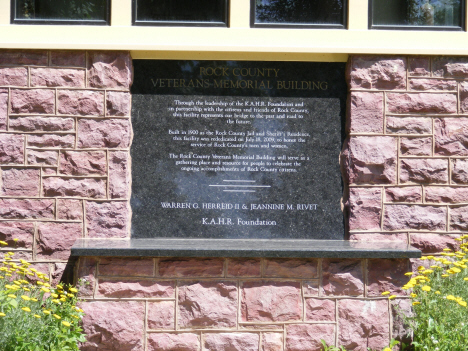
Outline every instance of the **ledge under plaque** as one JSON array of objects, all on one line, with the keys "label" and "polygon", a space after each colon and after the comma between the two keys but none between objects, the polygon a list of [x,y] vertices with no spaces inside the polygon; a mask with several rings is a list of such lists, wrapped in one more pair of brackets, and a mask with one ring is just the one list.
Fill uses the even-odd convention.
[{"label": "ledge under plaque", "polygon": [[194,239],[160,238],[158,239],[132,239],[128,240],[108,239],[103,240],[97,239],[78,239],[71,250],[72,256],[154,257],[254,257],[305,258],[312,257],[321,258],[421,258],[421,251],[407,244],[391,242],[362,242],[342,240],[332,240],[248,239]]}]

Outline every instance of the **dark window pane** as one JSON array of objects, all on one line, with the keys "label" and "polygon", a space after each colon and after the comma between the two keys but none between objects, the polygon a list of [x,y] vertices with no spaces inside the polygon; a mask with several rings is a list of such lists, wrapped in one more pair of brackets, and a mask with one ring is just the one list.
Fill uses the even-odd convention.
[{"label": "dark window pane", "polygon": [[372,0],[372,17],[373,25],[414,26],[436,26],[461,27],[461,0]]},{"label": "dark window pane", "polygon": [[226,0],[141,0],[137,0],[136,5],[136,21],[140,21],[191,22],[226,22],[225,16],[226,10]]},{"label": "dark window pane", "polygon": [[295,24],[343,24],[344,0],[255,0],[255,23]]},{"label": "dark window pane", "polygon": [[15,17],[16,20],[61,20],[96,21],[104,21],[107,17],[107,0],[16,0]]}]

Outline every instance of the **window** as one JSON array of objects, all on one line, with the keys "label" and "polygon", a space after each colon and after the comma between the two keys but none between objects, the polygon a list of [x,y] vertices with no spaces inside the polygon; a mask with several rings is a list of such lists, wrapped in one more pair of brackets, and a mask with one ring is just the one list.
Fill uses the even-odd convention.
[{"label": "window", "polygon": [[307,27],[336,28],[344,28],[346,24],[346,0],[251,0],[251,27],[292,27],[297,26],[302,28]]},{"label": "window", "polygon": [[11,22],[15,24],[83,24],[104,25],[109,24],[110,0],[12,0]]},{"label": "window", "polygon": [[375,29],[426,29],[433,30],[437,29],[446,30],[462,30],[464,18],[464,1],[460,0],[370,0],[370,28]]},{"label": "window", "polygon": [[228,9],[227,0],[133,0],[134,7],[133,10],[133,24],[140,25],[166,25],[201,26],[218,26],[227,27]]}]

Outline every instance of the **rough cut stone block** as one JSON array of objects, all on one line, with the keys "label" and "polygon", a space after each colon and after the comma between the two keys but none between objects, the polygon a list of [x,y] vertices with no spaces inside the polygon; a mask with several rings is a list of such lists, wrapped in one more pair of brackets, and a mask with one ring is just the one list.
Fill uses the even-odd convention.
[{"label": "rough cut stone block", "polygon": [[62,276],[65,280],[67,278],[63,275],[65,275],[67,269],[73,269],[73,266],[68,265],[65,263],[54,263],[53,265],[53,269],[51,273],[51,284],[55,285],[59,284],[62,279]]},{"label": "rough cut stone block", "polygon": [[387,93],[387,108],[390,113],[398,113],[402,114],[417,113],[443,113],[448,114],[457,112],[457,98],[456,94],[418,93]]},{"label": "rough cut stone block", "polygon": [[37,147],[53,147],[70,148],[74,147],[75,143],[75,136],[71,134],[66,135],[44,134],[42,135],[28,135],[28,146]]},{"label": "rough cut stone block", "polygon": [[353,56],[351,62],[352,64],[350,76],[350,89],[380,89],[384,90],[399,89],[406,89],[406,57],[401,57]]},{"label": "rough cut stone block", "polygon": [[78,297],[92,297],[94,294],[95,280],[97,268],[98,260],[93,257],[80,257],[77,266],[76,276],[77,278],[77,286],[79,289]]},{"label": "rough cut stone block", "polygon": [[432,137],[418,138],[406,138],[402,137],[400,140],[400,147],[401,155],[406,156],[432,156]]},{"label": "rough cut stone block", "polygon": [[5,164],[24,164],[24,135],[4,134],[0,134],[0,163]]},{"label": "rough cut stone block", "polygon": [[200,351],[200,342],[198,334],[188,333],[180,333],[176,334],[168,333],[155,333],[153,334],[149,334],[148,339],[148,351]]},{"label": "rough cut stone block", "polygon": [[228,261],[227,275],[231,277],[259,277],[261,274],[261,259],[257,259],[253,258],[252,259],[244,258],[230,258]]},{"label": "rough cut stone block", "polygon": [[426,202],[433,203],[459,203],[468,202],[468,187],[425,187],[425,196]]},{"label": "rough cut stone block", "polygon": [[149,329],[175,329],[175,301],[159,301],[157,302],[149,302],[148,305],[148,321],[147,319]]},{"label": "rough cut stone block", "polygon": [[309,296],[318,296],[319,290],[319,281],[317,280],[307,280],[309,281],[304,281],[302,282],[302,286],[303,294]]},{"label": "rough cut stone block", "polygon": [[438,57],[434,57],[432,65],[433,72],[433,76],[437,77],[456,78],[464,78],[468,77],[468,62],[466,57],[453,57],[442,56]]},{"label": "rough cut stone block", "polygon": [[343,164],[346,171],[350,183],[358,184],[367,183],[381,184],[396,183],[396,177],[397,143],[395,138],[391,137],[352,137],[345,146],[342,156]]},{"label": "rough cut stone block", "polygon": [[281,332],[282,332],[283,328],[283,324],[243,324],[239,325],[239,330],[260,330],[258,331],[265,330],[269,330],[269,331],[273,330],[277,330]]},{"label": "rough cut stone block", "polygon": [[435,129],[434,133],[435,143],[435,153],[439,155],[450,156],[468,156],[468,118],[445,118],[443,119],[435,119]]},{"label": "rough cut stone block", "polygon": [[453,160],[452,161],[452,181],[456,183],[463,184],[464,184],[468,183],[468,160],[464,159],[455,159]]},{"label": "rough cut stone block", "polygon": [[409,72],[409,76],[430,76],[431,74],[430,61],[430,57],[409,57],[408,60]]},{"label": "rough cut stone block", "polygon": [[379,133],[383,132],[383,93],[352,92],[350,96],[350,107],[349,114],[350,112],[349,120],[350,132],[355,133],[363,132],[370,133]]},{"label": "rough cut stone block", "polygon": [[265,265],[264,276],[267,277],[296,278],[318,278],[318,261],[315,259],[265,259]]},{"label": "rough cut stone block", "polygon": [[130,93],[124,92],[120,92],[110,91],[107,92],[106,105],[107,110],[106,111],[106,116],[130,116],[131,102],[131,97]]},{"label": "rough cut stone block", "polygon": [[4,68],[0,68],[0,86],[20,86],[24,87],[28,85],[28,71],[26,67],[20,67],[10,68],[6,67]]},{"label": "rough cut stone block", "polygon": [[44,175],[57,175],[57,168],[53,167],[44,167],[42,168],[43,174]]},{"label": "rough cut stone block", "polygon": [[106,181],[102,179],[77,178],[79,179],[53,177],[43,178],[43,194],[47,197],[74,197],[95,198],[97,199],[106,197]]},{"label": "rough cut stone block", "polygon": [[2,169],[2,179],[1,194],[8,196],[39,196],[40,174],[40,170],[38,169],[22,168],[24,169],[10,169]]},{"label": "rough cut stone block", "polygon": [[409,79],[410,90],[423,91],[457,91],[457,82],[453,80],[428,79],[427,79]]},{"label": "rough cut stone block", "polygon": [[48,52],[45,50],[17,50],[13,49],[11,50],[2,50],[0,53],[0,65],[47,65],[48,61]]},{"label": "rough cut stone block", "polygon": [[321,342],[322,338],[328,345],[335,345],[335,324],[293,324],[286,326],[286,351],[319,351],[323,350],[323,346]]},{"label": "rough cut stone block", "polygon": [[15,114],[27,113],[50,114],[55,114],[55,91],[47,89],[28,89],[30,90],[22,89],[21,90],[15,89],[11,89],[10,104],[11,112]]},{"label": "rough cut stone block", "polygon": [[349,188],[349,230],[380,230],[380,220],[382,208],[382,197],[380,188]]},{"label": "rough cut stone block", "polygon": [[235,327],[237,320],[237,300],[238,292],[236,282],[228,282],[224,281],[210,282],[203,281],[194,283],[184,283],[179,286],[178,295],[178,312],[179,316],[178,323],[180,328],[199,328],[212,327],[216,328]]},{"label": "rough cut stone block", "polygon": [[404,229],[427,230],[446,230],[446,207],[407,205],[385,205],[383,228],[385,230],[400,230]]},{"label": "rough cut stone block", "polygon": [[450,229],[448,230],[454,230],[467,231],[468,229],[468,205],[463,207],[451,208],[450,211]]},{"label": "rough cut stone block", "polygon": [[90,175],[101,176],[106,174],[107,170],[106,153],[103,151],[63,151],[60,155],[60,164],[59,173],[66,175],[74,175],[79,176]]},{"label": "rough cut stone block", "polygon": [[37,254],[39,258],[49,259],[51,258],[65,260],[69,259],[71,248],[77,239],[83,236],[82,225],[81,223],[67,223],[49,222],[47,223],[37,223],[38,231]]},{"label": "rough cut stone block", "polygon": [[336,313],[335,308],[336,302],[335,300],[319,299],[305,299],[306,317],[306,321],[336,321]]},{"label": "rough cut stone block", "polygon": [[159,260],[159,274],[163,277],[223,277],[224,260],[219,258],[168,258]]},{"label": "rough cut stone block", "polygon": [[381,296],[381,293],[385,291],[389,291],[393,294],[397,294],[400,295],[405,293],[401,288],[408,281],[408,277],[403,275],[410,270],[409,259],[369,259],[367,264],[368,274],[368,291],[367,289],[368,296]]},{"label": "rough cut stone block", "polygon": [[85,312],[85,316],[83,319],[83,328],[87,341],[82,345],[80,349],[85,351],[108,350],[131,351],[141,351],[144,349],[143,344],[143,338],[145,307],[144,302],[128,301],[95,301],[91,302],[82,302],[81,307]]},{"label": "rough cut stone block", "polygon": [[10,118],[9,122],[10,130],[19,131],[32,132],[47,131],[45,132],[62,131],[74,131],[74,118],[41,117],[19,117],[17,118]]},{"label": "rough cut stone block", "polygon": [[268,332],[270,333],[262,333],[262,346],[261,351],[283,351],[283,334],[281,333],[274,333]]},{"label": "rough cut stone block", "polygon": [[362,234],[350,234],[350,239],[348,240],[355,241],[378,242],[399,242],[408,243],[407,233],[370,233]]},{"label": "rough cut stone block", "polygon": [[109,152],[109,187],[110,197],[114,199],[119,198],[127,198],[129,195],[129,191],[131,187],[130,183],[131,183],[130,169],[129,158],[129,153],[125,151],[118,151],[114,152]]},{"label": "rough cut stone block", "polygon": [[100,91],[78,90],[58,90],[58,113],[67,115],[96,116],[104,116],[104,93]]},{"label": "rough cut stone block", "polygon": [[154,276],[154,260],[151,258],[101,258],[99,265],[99,276],[128,276],[132,277],[137,276]]},{"label": "rough cut stone block", "polygon": [[427,254],[432,253],[437,253],[441,252],[445,248],[449,248],[453,250],[459,250],[460,244],[455,239],[459,237],[459,235],[439,234],[410,234],[410,244],[416,248]]},{"label": "rough cut stone block", "polygon": [[432,119],[424,117],[401,117],[387,116],[386,121],[387,125],[386,126],[387,133],[396,134],[432,134]]},{"label": "rough cut stone block", "polygon": [[279,322],[300,320],[302,315],[302,309],[300,283],[296,282],[249,281],[243,283],[242,290],[242,300],[241,305],[242,321],[248,321]]},{"label": "rough cut stone block", "polygon": [[219,333],[215,334],[210,333],[204,334],[204,347],[203,351],[257,351],[259,348],[259,335],[252,333],[241,333],[238,332],[234,333]]},{"label": "rough cut stone block", "polygon": [[86,209],[86,214],[87,232],[89,237],[98,238],[124,238],[129,236],[130,209],[126,202],[96,202],[86,201],[85,205]]},{"label": "rough cut stone block", "polygon": [[31,71],[31,79],[30,77],[31,86],[36,87],[85,87],[85,70],[75,69],[44,68],[32,68]]},{"label": "rough cut stone block", "polygon": [[65,220],[83,220],[83,206],[81,200],[63,199],[57,199],[57,218]]},{"label": "rough cut stone block", "polygon": [[124,89],[129,89],[132,82],[132,60],[128,52],[114,52],[110,51],[106,52],[96,52],[88,52],[88,86],[95,88]]},{"label": "rough cut stone block", "polygon": [[410,345],[411,339],[411,327],[403,321],[402,315],[410,317],[414,316],[412,309],[411,300],[407,299],[398,299],[390,301],[391,305],[392,318],[393,326],[392,334],[392,338]]},{"label": "rough cut stone block", "polygon": [[388,300],[378,300],[364,301],[353,299],[343,299],[338,302],[339,323],[338,332],[338,344],[343,346],[347,349],[353,350],[366,351],[368,347],[372,349],[381,349],[387,346],[389,342],[389,323]]},{"label": "rough cut stone block", "polygon": [[8,90],[4,89],[0,89],[0,130],[6,130],[7,117],[8,111]]},{"label": "rough cut stone block", "polygon": [[444,159],[402,159],[401,162],[400,179],[402,183],[412,182],[415,183],[448,183],[448,161]]},{"label": "rough cut stone block", "polygon": [[58,159],[58,152],[56,151],[48,151],[32,150],[28,150],[27,159],[27,163],[30,165],[45,165],[43,166],[57,165]]},{"label": "rough cut stone block", "polygon": [[325,295],[342,296],[359,296],[364,294],[364,279],[362,261],[358,259],[324,259],[322,262],[322,270],[323,274],[322,283],[322,288]]},{"label": "rough cut stone block", "polygon": [[[19,248],[32,249],[33,244],[34,228],[34,223],[30,222],[5,222],[1,221],[0,224],[0,240],[7,242],[9,245],[9,247],[15,247]],[[13,239],[17,239],[16,243]]]},{"label": "rough cut stone block", "polygon": [[422,196],[422,190],[420,186],[412,186],[410,187],[396,187],[386,188],[386,202],[421,202]]},{"label": "rough cut stone block", "polygon": [[146,280],[116,280],[100,279],[99,282],[97,292],[97,296],[112,298],[161,298],[172,297],[174,294],[175,282]]},{"label": "rough cut stone block", "polygon": [[57,66],[78,67],[86,67],[85,52],[81,51],[74,51],[56,50],[52,50],[50,56],[50,60],[51,66]]},{"label": "rough cut stone block", "polygon": [[468,112],[468,84],[465,82],[461,82],[460,85],[459,91],[460,91],[459,95],[460,101],[460,111],[461,113],[465,113]]},{"label": "rough cut stone block", "polygon": [[98,148],[102,147],[111,148],[125,148],[130,145],[131,131],[130,120],[122,119],[90,120],[91,119],[80,119],[78,122],[78,148]]},{"label": "rough cut stone block", "polygon": [[24,199],[0,199],[0,217],[4,219],[54,219],[54,209],[55,201],[46,199],[42,200]]}]

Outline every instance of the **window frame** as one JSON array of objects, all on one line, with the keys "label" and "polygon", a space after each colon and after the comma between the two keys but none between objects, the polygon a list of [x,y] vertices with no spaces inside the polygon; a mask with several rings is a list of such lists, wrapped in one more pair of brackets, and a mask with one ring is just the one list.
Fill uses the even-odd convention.
[{"label": "window frame", "polygon": [[250,0],[250,28],[268,28],[299,29],[348,29],[348,14],[349,0],[343,0],[343,13],[342,24],[311,24],[303,23],[305,24],[289,23],[256,23],[255,20],[256,4],[256,0]]},{"label": "window frame", "polygon": [[461,0],[460,9],[460,21],[461,25],[460,27],[442,26],[422,26],[400,25],[373,25],[373,0],[368,0],[368,30],[401,30],[408,31],[406,30],[417,31],[466,31],[466,7],[465,0]]},{"label": "window frame", "polygon": [[31,20],[21,19],[15,19],[17,6],[17,0],[11,0],[10,19],[10,24],[31,25],[89,25],[106,26],[110,26],[111,14],[111,4],[112,0],[105,0],[106,4],[106,14],[104,20],[77,20],[63,19],[65,20],[57,19],[35,19]]},{"label": "window frame", "polygon": [[223,0],[225,8],[223,15],[224,19],[224,22],[213,22],[191,21],[145,21],[137,20],[137,4],[138,0],[132,0],[132,19],[131,26],[165,26],[194,27],[229,27],[229,0]]}]

